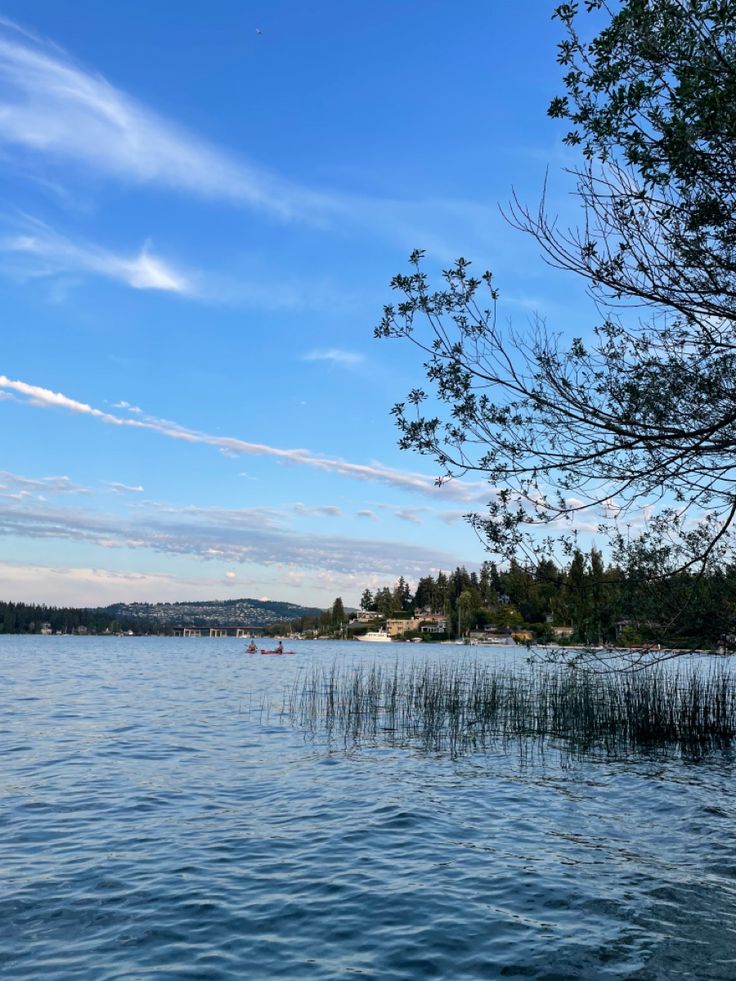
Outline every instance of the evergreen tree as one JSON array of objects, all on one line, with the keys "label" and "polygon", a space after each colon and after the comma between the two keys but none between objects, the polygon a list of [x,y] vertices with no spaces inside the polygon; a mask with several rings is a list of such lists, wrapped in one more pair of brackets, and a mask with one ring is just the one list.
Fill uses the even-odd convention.
[{"label": "evergreen tree", "polygon": [[428,609],[434,612],[435,582],[431,575],[419,579],[414,597],[413,604],[415,611]]},{"label": "evergreen tree", "polygon": [[575,549],[567,574],[565,596],[567,613],[578,640],[584,643],[589,642],[590,622],[590,611],[588,586],[587,565],[584,555],[579,549]]},{"label": "evergreen tree", "polygon": [[396,612],[405,612],[410,610],[411,606],[411,590],[402,575],[397,582],[393,592],[393,607]]},{"label": "evergreen tree", "polygon": [[341,597],[337,597],[334,602],[332,608],[332,626],[340,630],[346,621],[346,616],[343,603]]},{"label": "evergreen tree", "polygon": [[360,603],[360,608],[364,611],[368,612],[369,611],[375,610],[375,603],[373,595],[370,589],[366,588],[363,592]]},{"label": "evergreen tree", "polygon": [[375,607],[377,611],[381,616],[390,617],[394,611],[394,599],[392,590],[387,587],[382,587],[375,592]]}]

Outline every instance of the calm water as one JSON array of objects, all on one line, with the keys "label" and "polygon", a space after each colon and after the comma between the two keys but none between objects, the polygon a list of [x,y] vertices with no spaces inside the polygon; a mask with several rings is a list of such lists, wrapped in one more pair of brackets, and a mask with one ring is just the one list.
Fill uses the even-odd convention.
[{"label": "calm water", "polygon": [[721,755],[696,763],[678,759],[582,760],[563,766],[554,753],[523,755],[494,752],[456,759],[374,744],[346,752],[296,730],[279,714],[282,690],[317,660],[457,657],[452,648],[418,650],[407,645],[299,644],[297,657],[247,657],[236,640],[0,638],[0,784],[0,975],[21,978],[325,978],[360,975],[370,978],[736,978],[736,851],[733,759]]}]

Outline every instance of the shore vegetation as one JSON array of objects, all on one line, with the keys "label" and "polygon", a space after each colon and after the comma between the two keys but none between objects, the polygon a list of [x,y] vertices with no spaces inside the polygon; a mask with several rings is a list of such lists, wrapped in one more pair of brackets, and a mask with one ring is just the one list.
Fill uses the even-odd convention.
[{"label": "shore vegetation", "polygon": [[330,667],[318,666],[299,676],[292,690],[285,695],[285,708],[292,723],[316,735],[324,735],[347,747],[376,742],[459,755],[473,751],[529,744],[557,746],[565,751],[601,752],[618,755],[641,751],[664,751],[699,756],[710,751],[730,748],[736,737],[736,678],[725,668],[667,668],[659,665],[642,672],[602,672],[547,666],[526,671],[498,667],[464,658],[439,662],[402,662],[355,665],[335,661]]}]

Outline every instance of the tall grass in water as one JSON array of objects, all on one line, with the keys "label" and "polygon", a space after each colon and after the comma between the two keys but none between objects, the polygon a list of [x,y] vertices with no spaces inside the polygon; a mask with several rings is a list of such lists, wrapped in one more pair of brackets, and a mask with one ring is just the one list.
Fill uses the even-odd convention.
[{"label": "tall grass in water", "polygon": [[671,749],[697,756],[711,749],[729,747],[736,737],[736,677],[726,669],[654,668],[639,672],[606,674],[562,668],[533,668],[528,671],[501,670],[471,660],[387,665],[316,667],[298,680],[286,700],[289,714],[294,724],[356,744],[377,739],[456,754],[521,739],[559,740],[572,749],[602,749],[615,754],[641,749]]}]

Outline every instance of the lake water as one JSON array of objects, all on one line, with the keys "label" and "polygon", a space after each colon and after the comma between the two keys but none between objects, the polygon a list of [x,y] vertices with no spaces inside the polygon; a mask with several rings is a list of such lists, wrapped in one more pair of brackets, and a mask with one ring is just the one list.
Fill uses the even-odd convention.
[{"label": "lake water", "polygon": [[[295,657],[246,657],[242,640],[8,637],[0,639],[0,975],[9,978],[111,979],[408,978],[672,978],[736,979],[736,861],[734,759],[722,753],[697,762],[677,758],[577,759],[495,750],[456,758],[373,742],[347,751],[291,725],[280,713],[282,691],[316,663],[455,657],[458,649],[304,642]],[[472,656],[523,658],[523,653],[478,650]]]}]

